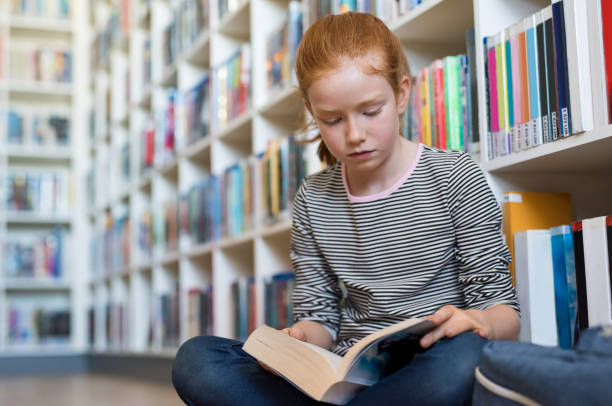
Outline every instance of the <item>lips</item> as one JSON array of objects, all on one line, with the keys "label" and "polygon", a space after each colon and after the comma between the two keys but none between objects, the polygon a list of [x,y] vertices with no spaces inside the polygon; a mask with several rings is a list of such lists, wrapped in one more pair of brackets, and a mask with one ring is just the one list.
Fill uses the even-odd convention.
[{"label": "lips", "polygon": [[373,150],[365,150],[363,151],[359,151],[349,154],[349,157],[356,159],[363,159],[368,157],[375,151]]}]

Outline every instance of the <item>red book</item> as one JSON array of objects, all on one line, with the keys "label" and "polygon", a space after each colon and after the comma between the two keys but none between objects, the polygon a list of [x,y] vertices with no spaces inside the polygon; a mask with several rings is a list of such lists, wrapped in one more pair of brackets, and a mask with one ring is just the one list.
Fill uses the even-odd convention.
[{"label": "red book", "polygon": [[612,124],[612,55],[612,2],[606,0],[602,0],[601,3],[602,25],[602,29],[604,48],[605,69],[606,75],[606,92],[608,103],[608,122]]},{"label": "red book", "polygon": [[433,70],[435,88],[434,89],[435,119],[435,124],[437,143],[436,147],[440,149],[447,149],[446,134],[445,111],[444,86],[444,78],[443,65],[441,60],[436,60],[432,66]]}]

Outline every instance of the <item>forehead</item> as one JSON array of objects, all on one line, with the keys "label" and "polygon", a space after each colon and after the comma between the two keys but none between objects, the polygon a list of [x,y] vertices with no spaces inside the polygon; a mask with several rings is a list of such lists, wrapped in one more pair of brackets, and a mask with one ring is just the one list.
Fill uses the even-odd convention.
[{"label": "forehead", "polygon": [[380,72],[380,61],[376,55],[369,55],[354,59],[343,58],[336,67],[325,72],[313,81],[308,91],[309,102],[316,109],[320,108],[325,110],[343,107],[349,107],[393,94],[393,90],[385,78]]}]

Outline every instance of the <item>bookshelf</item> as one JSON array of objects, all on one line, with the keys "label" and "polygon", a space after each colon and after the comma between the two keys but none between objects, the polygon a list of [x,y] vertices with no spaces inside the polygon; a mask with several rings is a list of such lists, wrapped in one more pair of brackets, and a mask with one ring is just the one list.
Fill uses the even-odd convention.
[{"label": "bookshelf", "polygon": [[[503,192],[507,190],[553,192],[566,192],[571,194],[572,201],[573,217],[579,219],[600,216],[612,212],[612,192],[609,187],[612,181],[612,164],[608,157],[612,147],[612,129],[608,124],[562,139],[488,161],[486,155],[487,148],[486,144],[481,145],[483,170],[487,173],[491,185],[499,200],[503,201]],[[551,1],[539,1],[507,2],[499,0],[491,1],[474,0],[476,36],[481,38],[492,35],[551,4]],[[482,41],[476,41],[478,62],[478,78],[479,122],[481,134],[486,134],[487,122],[487,106],[485,92],[484,52]],[[487,143],[486,137],[482,137],[480,142]]]},{"label": "bookshelf", "polygon": [[[300,92],[290,86],[267,90],[266,43],[271,34],[279,29],[290,7],[290,1],[254,0],[227,3],[227,12],[219,17],[220,2],[210,1],[202,27],[191,29],[170,54],[164,44],[179,29],[171,24],[181,6],[195,2],[128,0],[120,1],[94,1],[81,30],[88,31],[87,50],[91,55],[88,115],[93,117],[86,148],[83,180],[92,190],[86,212],[89,240],[88,281],[83,289],[90,326],[94,326],[88,348],[97,353],[136,353],[146,355],[173,356],[178,344],[189,337],[189,290],[213,285],[214,334],[234,338],[232,284],[238,277],[256,277],[257,322],[265,322],[263,279],[290,269],[289,250],[290,217],[285,213],[271,221],[262,214],[265,210],[258,191],[253,227],[244,227],[237,235],[220,237],[198,242],[180,233],[170,245],[155,240],[168,231],[160,222],[166,214],[180,211],[180,197],[211,175],[222,176],[228,167],[267,150],[270,140],[295,132],[302,109]],[[466,52],[465,31],[474,26],[476,34],[478,121],[481,137],[481,165],[500,202],[505,190],[568,192],[572,195],[574,218],[583,218],[612,212],[612,166],[608,157],[612,147],[612,129],[607,126],[489,161],[487,155],[487,118],[482,38],[493,34],[551,3],[544,0],[428,0],[387,23],[403,42],[414,74],[437,58]],[[223,95],[218,88],[219,68],[243,48],[248,43],[250,96],[241,112],[231,119],[215,120],[213,102]],[[189,140],[184,128],[185,113],[179,100],[209,75],[211,81],[208,110],[208,135]],[[178,315],[173,338],[162,325],[160,304],[163,299]],[[121,242],[108,245],[126,253],[123,260],[110,264],[104,253],[104,239]],[[172,146],[165,145],[160,129],[166,129],[168,113],[174,117],[174,136]],[[314,148],[308,148],[309,171],[316,171]],[[147,158],[146,134],[159,152]],[[121,169],[122,156],[129,156],[129,163]],[[302,23],[307,27],[309,15],[305,10]],[[171,96],[176,103],[169,108]],[[310,2],[302,2],[306,11]]]},{"label": "bookshelf", "polygon": [[84,349],[85,318],[80,312],[83,288],[79,270],[81,258],[72,258],[72,253],[80,251],[84,230],[79,185],[77,181],[81,163],[78,153],[81,121],[76,106],[81,102],[78,40],[75,34],[76,21],[81,10],[79,2],[64,2],[68,9],[45,2],[28,9],[21,9],[21,2],[2,2],[0,9],[0,134],[0,187],[2,198],[0,204],[0,320],[0,357],[7,355],[33,356],[60,353],[73,354]]}]

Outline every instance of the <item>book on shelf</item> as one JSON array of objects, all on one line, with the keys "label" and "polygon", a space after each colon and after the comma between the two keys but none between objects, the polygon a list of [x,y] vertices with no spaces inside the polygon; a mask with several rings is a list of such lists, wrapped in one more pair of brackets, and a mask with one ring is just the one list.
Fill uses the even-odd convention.
[{"label": "book on shelf", "polygon": [[181,113],[177,115],[177,133],[176,138],[177,150],[182,150],[187,146],[192,144],[199,140],[208,136],[210,132],[210,114],[209,110],[210,96],[210,82],[208,74],[200,80],[195,86],[184,92],[179,97],[180,109]]},{"label": "book on shelf", "polygon": [[367,0],[309,0],[308,11],[309,24],[329,14],[339,14],[344,12],[351,11],[370,13],[376,16],[388,24],[417,7],[422,3],[427,3],[427,0],[402,0],[398,1],[388,0],[373,1]]},{"label": "book on shelf", "polygon": [[8,344],[13,345],[44,344],[65,344],[69,343],[71,331],[71,316],[69,302],[69,294],[34,295],[22,294],[11,294],[7,299]]},{"label": "book on shelf", "polygon": [[515,279],[515,268],[516,254],[514,250],[514,234],[517,232],[533,229],[549,228],[566,224],[570,224],[572,220],[571,199],[569,194],[559,193],[525,192],[510,191],[504,192],[503,213],[503,229],[506,243],[512,256],[512,261],[509,266],[510,271]]},{"label": "book on shelf", "polygon": [[608,116],[606,61],[604,50],[606,44],[607,8],[598,0],[581,1],[575,0],[556,1],[538,12],[519,21],[497,34],[484,38],[487,107],[489,116],[487,121],[488,159],[519,152],[538,145],[603,126],[609,123]]},{"label": "book on shelf", "polygon": [[280,28],[269,35],[266,42],[266,56],[267,88],[270,94],[279,89],[283,89],[295,82],[295,75],[294,70],[297,48],[301,40],[303,30],[302,21],[302,3],[294,0],[289,3],[287,16]]},{"label": "book on shelf", "polygon": [[54,19],[68,19],[71,15],[71,5],[69,0],[52,0],[48,1],[28,0],[12,0],[12,5],[11,10],[12,14],[30,17],[38,17]]},{"label": "book on shelf", "polygon": [[405,320],[372,333],[357,342],[343,357],[315,345],[301,341],[263,324],[253,332],[243,346],[243,350],[266,365],[313,399],[334,404],[344,404],[351,400],[359,390],[374,384],[382,377],[392,371],[387,370],[396,351],[400,349],[404,352],[409,348],[419,349],[419,338],[432,329],[433,325],[429,320],[416,318]]},{"label": "book on shelf", "polygon": [[3,243],[3,254],[2,258],[3,273],[6,278],[26,278],[30,280],[38,280],[59,279],[67,277],[65,258],[67,248],[67,234],[64,228],[56,228],[50,232],[42,234],[32,233],[16,234],[10,234],[5,237]]},{"label": "book on shelf", "polygon": [[7,194],[6,199],[7,209],[11,211],[28,212],[43,216],[63,216],[68,215],[71,205],[71,180],[68,170],[59,169],[44,171],[37,169],[10,167],[6,175],[7,183]]},{"label": "book on shelf", "polygon": [[292,296],[295,285],[295,273],[291,271],[289,272],[283,272],[272,275],[263,279],[264,287],[264,302],[265,324],[276,329],[281,329],[289,327],[293,324],[293,315]]},{"label": "book on shelf", "polygon": [[553,272],[553,264],[551,244],[551,234],[549,230],[535,230],[531,229],[514,233],[514,242],[516,258],[515,271],[517,298],[521,304],[521,324],[519,336],[520,341],[530,342],[541,345],[556,346],[558,342],[557,323],[555,305],[555,290]]},{"label": "book on shelf", "polygon": [[612,324],[612,287],[609,262],[612,257],[612,216],[601,216],[545,229],[531,229],[514,233],[514,243],[516,259],[515,270],[516,289],[521,306],[521,330],[519,339],[544,345],[558,345],[564,349],[574,348],[583,330],[589,327]]},{"label": "book on shelf", "polygon": [[72,83],[72,52],[67,47],[38,44],[31,45],[15,43],[11,45],[9,59],[9,78],[13,80],[46,83]]},{"label": "book on shelf", "polygon": [[610,239],[612,232],[612,216],[601,216],[582,220],[582,237],[584,260],[584,273],[586,284],[586,290],[588,321],[588,326],[607,325],[612,324],[612,269],[611,265],[612,253],[612,243]]},{"label": "book on shelf", "polygon": [[69,113],[51,113],[37,109],[21,108],[12,107],[8,112],[8,130],[6,140],[8,144],[28,146],[44,146],[61,147],[68,146],[70,142],[70,120]]},{"label": "book on shelf", "polygon": [[563,225],[550,228],[553,266],[556,318],[559,346],[564,349],[570,349],[574,347],[575,342],[573,338],[575,329],[577,310],[577,295],[575,262],[574,257],[575,253],[572,229],[571,225]]},{"label": "book on shelf", "polygon": [[256,288],[255,277],[252,276],[248,277],[238,277],[230,286],[233,309],[232,313],[233,319],[233,334],[235,338],[241,341],[245,340],[251,332],[255,329],[257,313],[256,306]]},{"label": "book on shelf", "polygon": [[187,336],[192,337],[202,335],[213,335],[213,293],[212,286],[210,285],[203,288],[192,288],[188,290],[187,307]]},{"label": "book on shelf", "polygon": [[436,60],[419,72],[414,79],[408,106],[405,116],[404,130],[406,138],[437,148],[459,150],[469,152],[475,156],[479,150],[477,132],[472,128],[478,123],[472,119],[474,105],[472,101],[477,96],[471,94],[475,84],[469,82],[475,78],[471,75],[467,55],[458,55]]},{"label": "book on shelf", "polygon": [[228,60],[213,68],[212,78],[213,110],[213,118],[212,123],[215,131],[219,131],[225,129],[231,121],[237,118],[248,111],[251,105],[251,51],[249,43],[244,43],[240,47]]},{"label": "book on shelf", "polygon": [[179,290],[178,283],[176,283],[174,289],[171,291],[159,294],[158,298],[159,302],[158,322],[158,326],[161,338],[161,345],[164,347],[173,347],[178,346],[179,342]]}]

